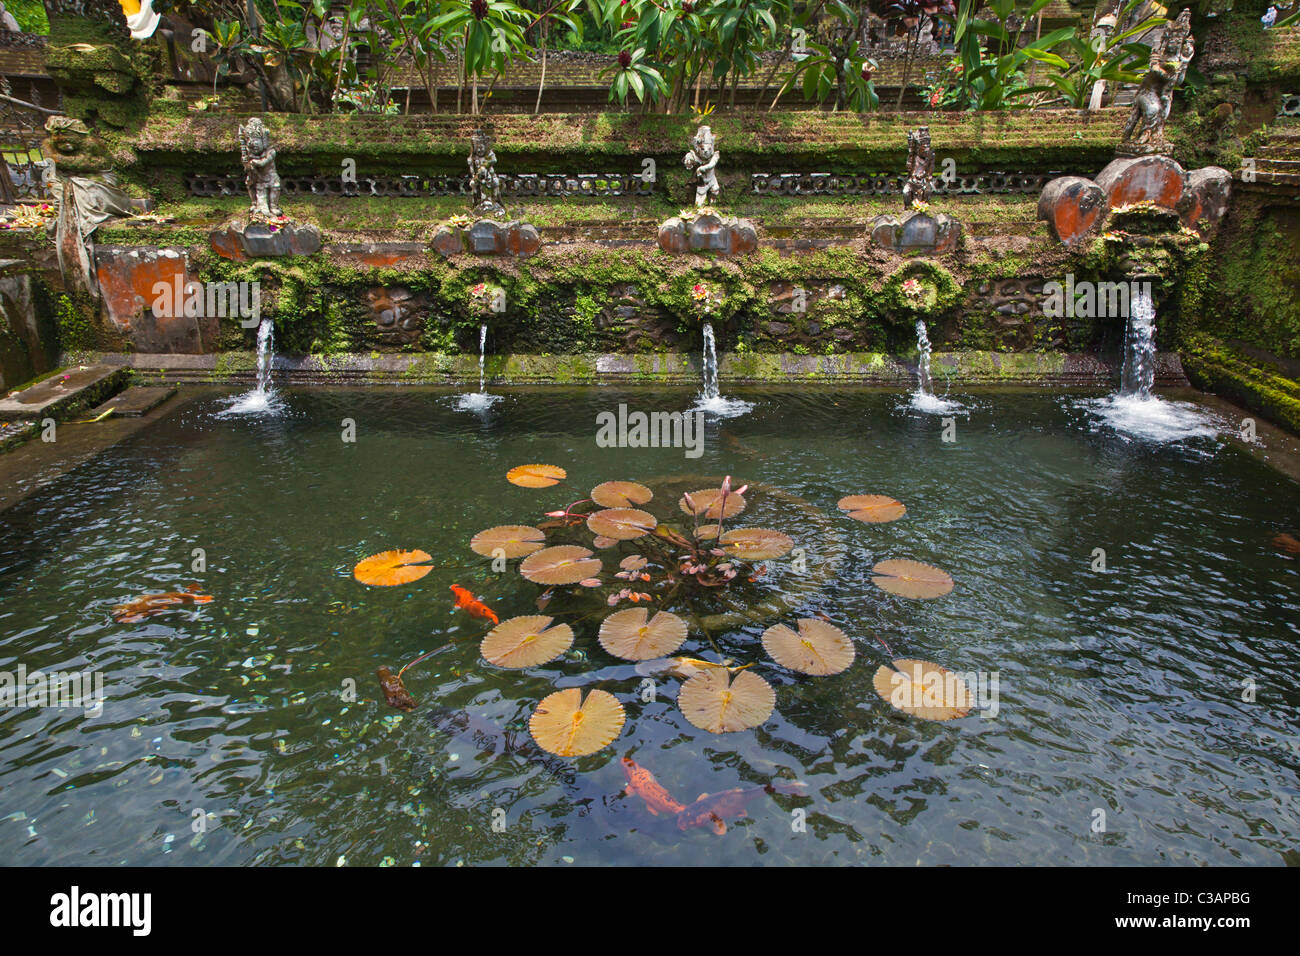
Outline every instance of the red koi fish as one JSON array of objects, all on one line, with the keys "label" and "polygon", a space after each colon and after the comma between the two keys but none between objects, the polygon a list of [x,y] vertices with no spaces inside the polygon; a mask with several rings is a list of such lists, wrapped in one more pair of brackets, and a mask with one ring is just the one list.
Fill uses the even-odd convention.
[{"label": "red koi fish", "polygon": [[649,814],[657,816],[661,813],[676,815],[685,809],[685,805],[676,801],[654,777],[651,772],[635,763],[630,757],[623,757],[622,762],[623,770],[628,782],[625,792],[639,796],[645,803]]},{"label": "red koi fish", "polygon": [[696,801],[679,812],[677,816],[677,826],[681,831],[709,824],[717,835],[726,834],[726,820],[746,817],[748,804],[766,794],[780,793],[799,794],[805,790],[801,783],[783,783],[746,788],[734,788],[711,795],[703,793]]},{"label": "red koi fish", "polygon": [[488,606],[477,600],[471,592],[459,585],[451,585],[450,589],[455,595],[454,607],[464,609],[471,615],[489,620],[494,624],[498,624],[499,620],[496,614]]},{"label": "red koi fish", "polygon": [[214,600],[212,596],[199,593],[197,585],[191,585],[183,591],[157,594],[145,594],[128,603],[116,606],[111,611],[113,618],[120,623],[136,623],[181,605],[210,603]]}]

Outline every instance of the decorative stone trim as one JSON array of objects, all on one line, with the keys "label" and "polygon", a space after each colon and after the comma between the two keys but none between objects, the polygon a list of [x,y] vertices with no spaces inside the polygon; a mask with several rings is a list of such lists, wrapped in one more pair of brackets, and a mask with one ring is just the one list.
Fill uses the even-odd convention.
[{"label": "decorative stone trim", "polygon": [[[751,192],[760,195],[816,195],[823,196],[872,195],[900,195],[906,177],[893,174],[779,173],[756,173],[751,175]],[[1051,179],[1062,174],[1058,172],[1041,173],[992,171],[971,176],[957,176],[950,180],[937,175],[933,181],[933,193],[938,194],[984,194],[1037,193]]]},{"label": "decorative stone trim", "polygon": [[[358,176],[356,183],[344,182],[341,177],[320,175],[296,176],[281,174],[282,193],[286,195],[318,195],[347,197],[374,196],[416,198],[429,196],[470,195],[470,181],[468,175],[434,175],[416,174],[385,176]],[[625,195],[651,196],[655,183],[645,181],[640,173],[526,174],[499,174],[503,196],[548,196],[560,198],[605,198]],[[245,192],[242,176],[228,175],[189,174],[186,178],[187,192],[195,196],[221,196],[240,195]]]}]

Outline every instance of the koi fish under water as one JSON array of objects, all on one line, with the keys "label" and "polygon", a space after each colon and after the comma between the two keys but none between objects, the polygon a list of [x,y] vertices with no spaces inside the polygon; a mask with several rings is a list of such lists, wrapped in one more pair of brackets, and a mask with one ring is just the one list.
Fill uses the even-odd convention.
[{"label": "koi fish under water", "polygon": [[703,794],[695,802],[684,808],[677,815],[677,829],[684,831],[692,828],[710,825],[717,835],[726,834],[726,820],[748,816],[746,806],[763,795],[779,793],[799,795],[805,792],[805,784],[795,783],[770,783],[763,786],[744,788],[734,788],[711,795]]},{"label": "koi fish under water", "polygon": [[1300,554],[1300,539],[1295,535],[1287,533],[1279,533],[1270,541],[1276,549],[1286,551],[1295,554]]},{"label": "koi fish under water", "polygon": [[459,585],[451,585],[450,589],[455,596],[454,607],[465,609],[470,615],[490,620],[494,625],[499,623],[498,617],[487,605],[477,600],[471,592]]},{"label": "koi fish under water", "polygon": [[640,797],[645,803],[649,814],[657,816],[661,813],[676,815],[685,809],[685,805],[676,801],[648,770],[638,765],[629,757],[624,757],[621,762],[628,784],[624,791]]},{"label": "koi fish under water", "polygon": [[387,666],[379,666],[377,673],[383,694],[388,705],[405,712],[413,710],[416,706],[416,702],[404,685],[399,674],[395,676]]},{"label": "koi fish under water", "polygon": [[199,593],[198,585],[191,585],[183,591],[157,594],[145,594],[128,603],[116,606],[111,611],[113,618],[120,623],[134,623],[181,605],[209,603],[213,601],[212,596]]}]

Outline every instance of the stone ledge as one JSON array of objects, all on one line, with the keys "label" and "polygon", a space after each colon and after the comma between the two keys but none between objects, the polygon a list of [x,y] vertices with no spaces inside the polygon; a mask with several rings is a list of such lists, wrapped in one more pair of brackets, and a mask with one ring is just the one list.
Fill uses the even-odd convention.
[{"label": "stone ledge", "polygon": [[[652,384],[697,385],[702,377],[699,353],[582,354],[564,355],[488,355],[486,363],[488,385],[571,384]],[[1062,387],[1112,387],[1119,383],[1121,356],[1055,352],[1008,353],[973,351],[935,353],[931,359],[935,382],[962,386],[1023,385]],[[477,385],[478,355],[430,353],[376,356],[358,353],[327,356],[276,356],[273,375],[278,384],[397,385],[414,384]],[[910,388],[915,384],[915,357],[867,353],[804,355],[789,353],[728,353],[721,356],[720,377],[722,384],[813,382]],[[93,357],[99,363],[129,367],[147,384],[186,384],[197,383],[250,384],[255,380],[256,356],[249,351],[212,355],[102,353]],[[1178,355],[1165,353],[1157,357],[1157,384],[1162,387],[1188,385]]]}]

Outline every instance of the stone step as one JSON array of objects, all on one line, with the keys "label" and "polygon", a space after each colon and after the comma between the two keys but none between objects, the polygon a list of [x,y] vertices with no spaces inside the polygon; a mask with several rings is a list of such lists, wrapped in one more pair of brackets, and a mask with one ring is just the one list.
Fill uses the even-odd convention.
[{"label": "stone step", "polygon": [[115,416],[134,417],[145,415],[175,395],[177,388],[169,386],[133,386],[95,407],[87,413],[87,417],[92,419],[111,410]]},{"label": "stone step", "polygon": [[0,421],[51,417],[56,419],[73,411],[104,400],[125,388],[129,380],[129,373],[120,366],[98,364],[90,366],[70,367],[53,374],[28,388],[0,399]]}]

